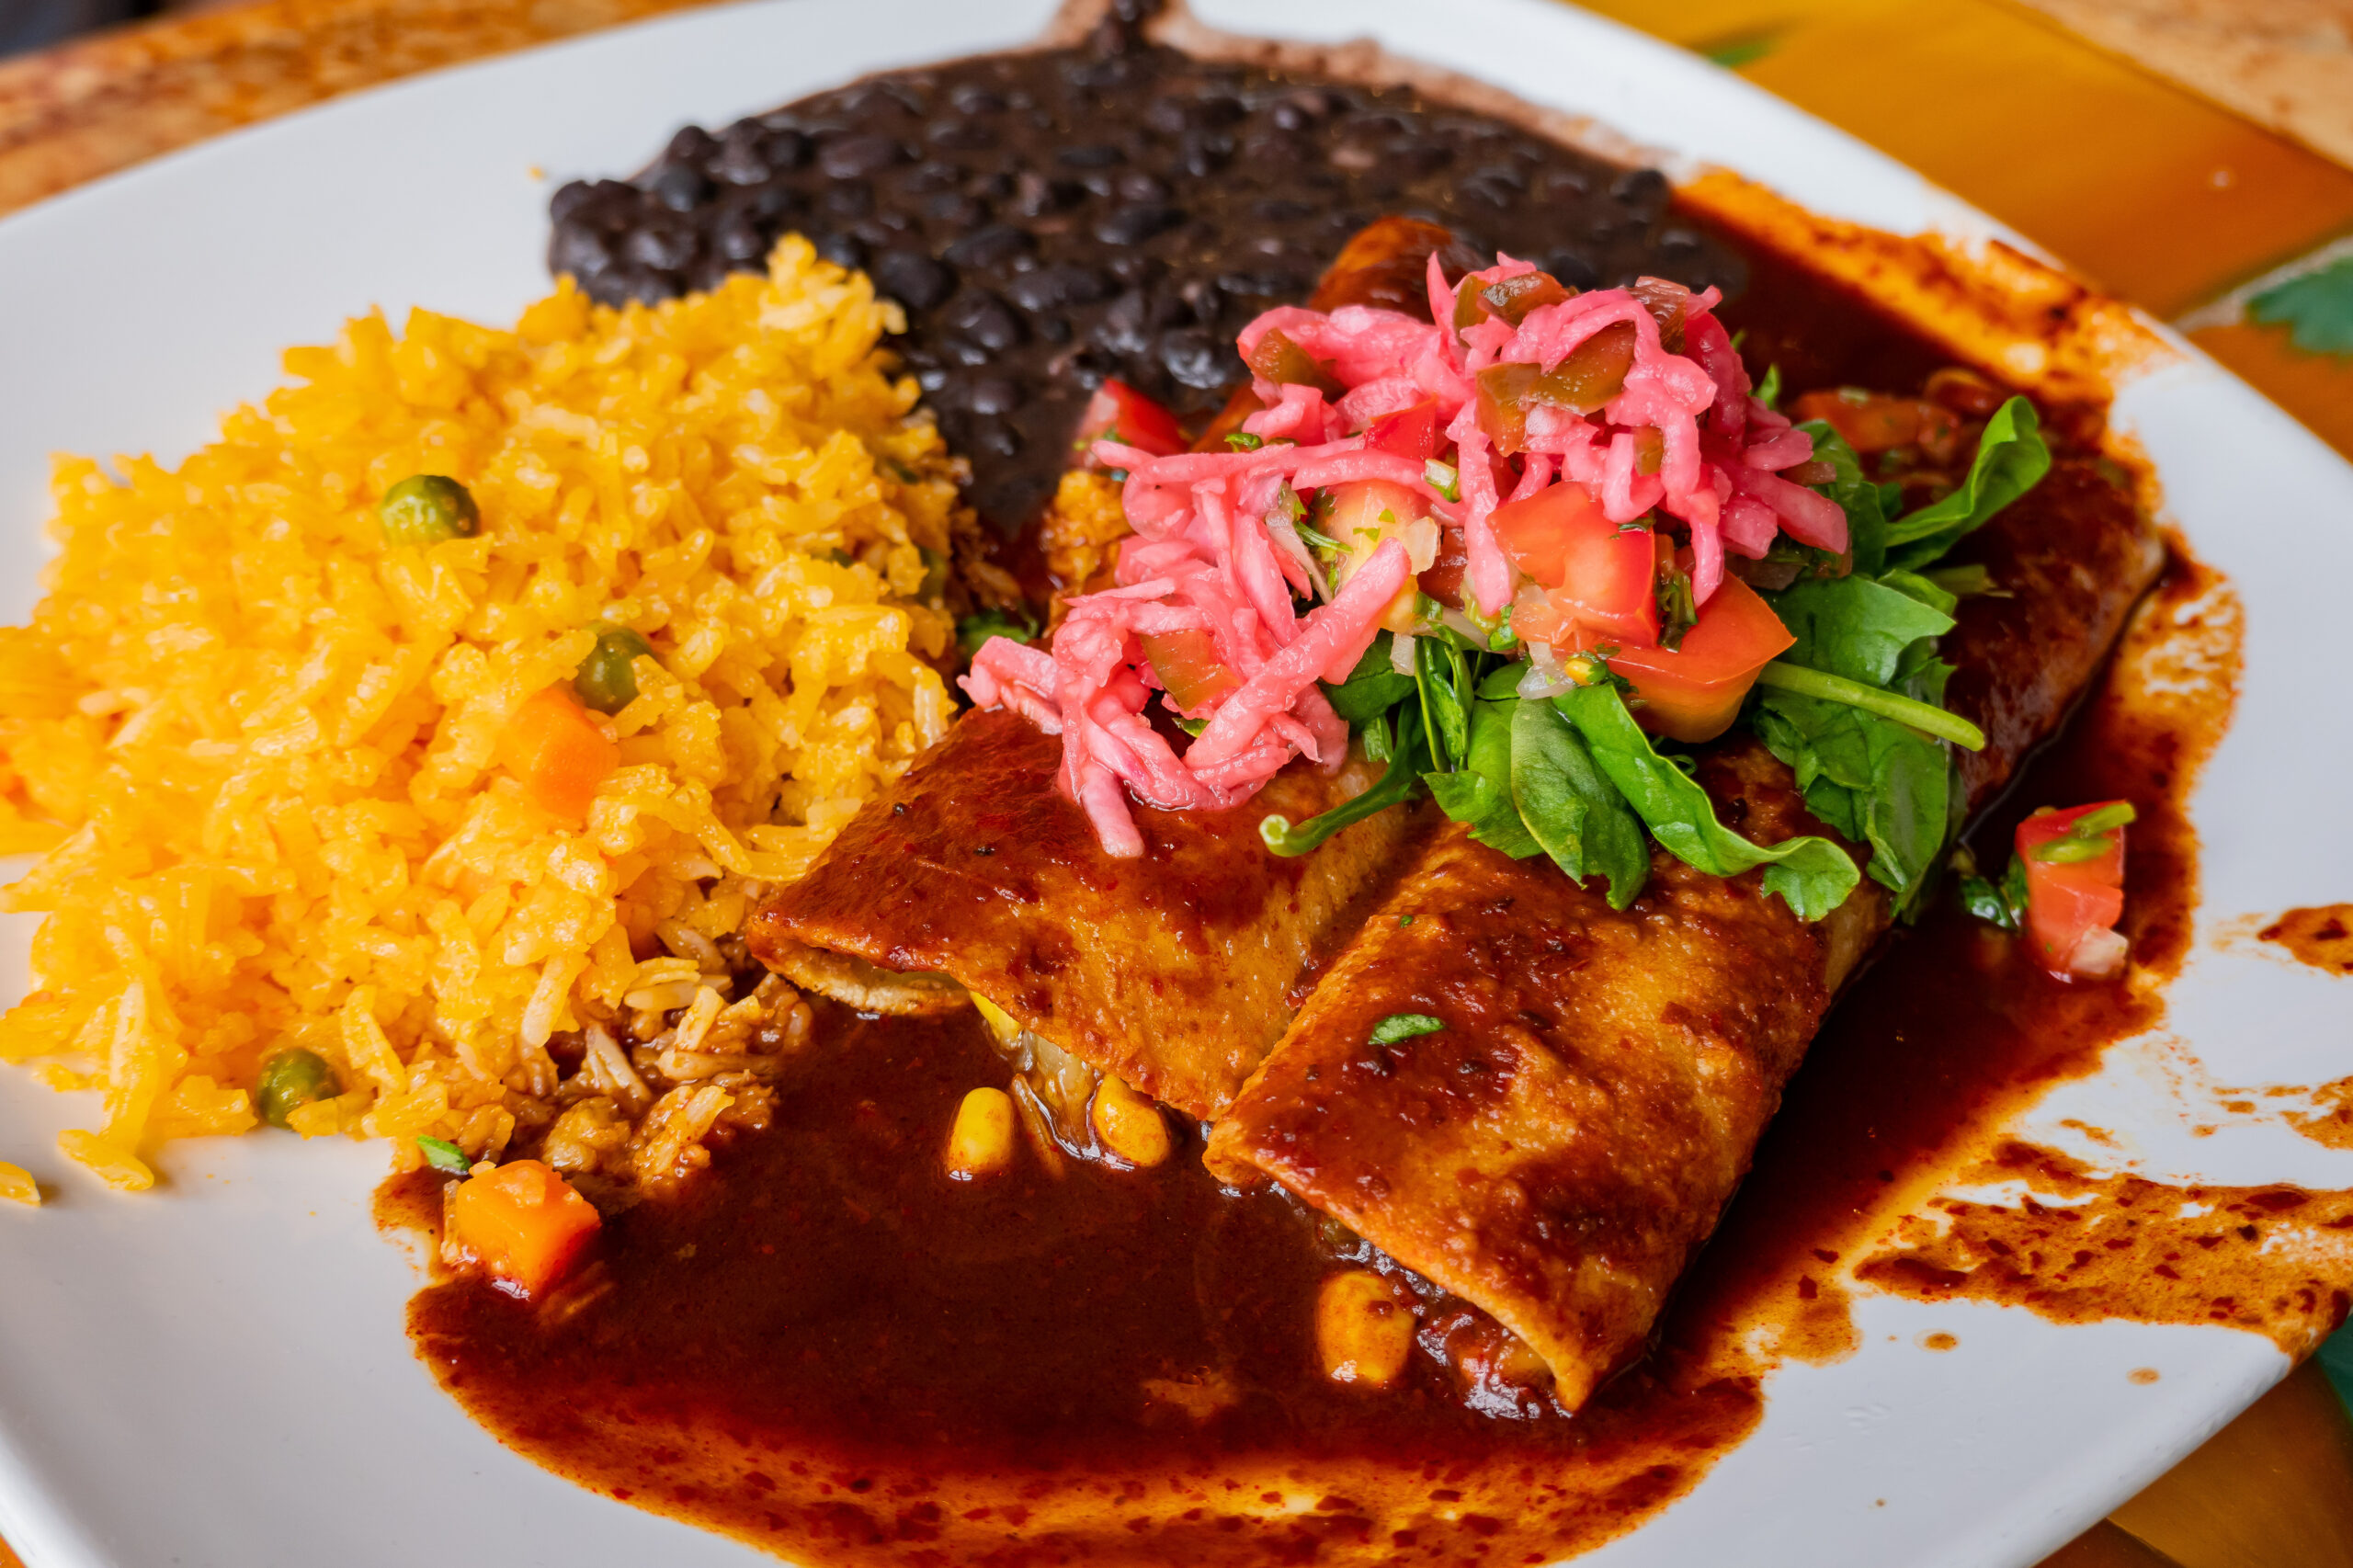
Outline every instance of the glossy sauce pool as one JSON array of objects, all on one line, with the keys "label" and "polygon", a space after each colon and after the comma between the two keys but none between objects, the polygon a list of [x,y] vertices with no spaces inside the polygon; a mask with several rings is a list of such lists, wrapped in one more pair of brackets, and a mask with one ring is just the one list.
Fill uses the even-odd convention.
[{"label": "glossy sauce pool", "polygon": [[[2061,985],[1947,903],[1890,947],[1830,1017],[1720,1232],[1683,1285],[1652,1354],[1574,1417],[1496,1418],[1465,1410],[1445,1369],[1418,1354],[1404,1389],[1370,1395],[1326,1382],[1314,1368],[1312,1301],[1329,1263],[1309,1216],[1279,1194],[1226,1194],[1199,1167],[1196,1137],[1165,1167],[1137,1173],[1078,1166],[1058,1181],[1027,1162],[993,1185],[949,1181],[938,1151],[961,1094],[1004,1074],[977,1024],[870,1020],[835,1012],[780,1085],[775,1127],[719,1151],[707,1176],[609,1219],[590,1271],[536,1308],[465,1278],[428,1286],[410,1311],[418,1350],[464,1406],[510,1446],[584,1485],[813,1563],[1048,1562],[1534,1562],[1597,1545],[1681,1494],[1758,1421],[1767,1364],[1736,1348],[1737,1329],[1776,1321],[1793,1354],[1836,1352],[1844,1318],[1829,1272],[1879,1192],[2054,1079],[2090,1070],[2104,1044],[2149,1024],[2148,991]],[[2103,691],[1977,835],[1994,846],[2026,803],[2128,795],[2139,801],[2128,920],[2144,963],[2171,967],[2195,891],[2194,848],[2178,809],[2200,736],[2160,724],[2127,725]],[[430,1216],[438,1184],[412,1176],[386,1189],[387,1218]],[[2178,562],[2160,596],[2194,592],[2197,570]]]}]

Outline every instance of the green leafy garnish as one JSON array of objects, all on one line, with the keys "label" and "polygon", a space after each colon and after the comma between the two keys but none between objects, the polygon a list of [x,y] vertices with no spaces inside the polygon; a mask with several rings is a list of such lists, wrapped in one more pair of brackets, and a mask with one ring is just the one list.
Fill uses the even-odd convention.
[{"label": "green leafy garnish", "polygon": [[[1994,882],[1972,870],[1960,878],[1959,892],[1964,911],[1974,916],[1987,921],[2006,931],[2017,932],[2023,925],[2028,897],[2023,862],[2014,855],[2000,883]],[[1964,850],[1956,850],[1957,862],[1966,854]]]},{"label": "green leafy garnish", "polygon": [[1463,650],[1446,638],[1436,636],[1415,637],[1414,653],[1425,732],[1429,739],[1432,756],[1439,771],[1452,771],[1461,767],[1470,744],[1470,705],[1472,682]]},{"label": "green leafy garnish", "polygon": [[1732,35],[1711,43],[1696,45],[1694,50],[1713,63],[1729,70],[1737,70],[1771,53],[1780,40],[1777,32],[1765,31]]},{"label": "green leafy garnish", "polygon": [[1755,717],[1756,729],[1774,755],[1791,767],[1811,812],[1849,841],[1871,846],[1869,873],[1905,905],[1926,886],[1945,842],[1954,801],[1949,757],[1939,744],[1916,731],[1857,708],[1779,690],[1765,692]]},{"label": "green leafy garnish", "polygon": [[1944,709],[1886,689],[1782,661],[1768,663],[1756,677],[1758,686],[1851,706],[1913,727],[1975,752],[1984,748],[1986,739],[1978,726]]},{"label": "green leafy garnish", "polygon": [[1392,664],[1392,635],[1385,631],[1377,634],[1347,680],[1338,686],[1325,684],[1322,689],[1338,715],[1353,726],[1362,726],[1382,716],[1417,688],[1415,677],[1396,672]]},{"label": "green leafy garnish", "polygon": [[992,638],[1000,636],[1025,645],[1035,640],[1041,631],[1037,622],[1027,616],[996,609],[987,609],[964,618],[958,622],[958,644],[968,659],[976,655],[981,646]]},{"label": "green leafy garnish", "polygon": [[1517,698],[1503,701],[1481,700],[1472,703],[1468,747],[1463,765],[1458,771],[1429,773],[1424,778],[1436,801],[1450,819],[1469,824],[1472,837],[1518,860],[1543,853],[1543,846],[1525,824],[1515,798],[1514,712],[1520,705]]},{"label": "green leafy garnish", "polygon": [[2039,843],[2030,853],[2037,862],[2054,864],[2080,863],[2102,858],[2115,846],[2111,833],[2137,819],[2135,809],[2129,801],[2115,801],[2103,806],[2075,820],[2064,835]]},{"label": "green leafy garnish", "polygon": [[[1906,574],[1904,586],[1858,574],[1841,578],[1803,580],[1769,597],[1773,610],[1797,642],[1783,656],[1785,661],[1873,686],[1890,684],[1904,654],[1915,642],[1942,635],[1956,624],[1945,610],[1953,601],[1924,580]],[[1913,585],[1945,600],[1943,608],[1904,590]]]},{"label": "green leafy garnish", "polygon": [[447,1140],[420,1135],[415,1140],[426,1163],[435,1169],[456,1175],[468,1175],[472,1168],[472,1163],[458,1145]]},{"label": "green leafy garnish", "polygon": [[1658,754],[1613,687],[1599,685],[1581,687],[1552,699],[1580,732],[1597,764],[1662,846],[1699,870],[1728,878],[1762,865],[1764,891],[1782,896],[1803,920],[1817,920],[1842,903],[1861,878],[1851,858],[1834,842],[1813,835],[1796,836],[1772,846],[1760,846],[1722,826],[1704,790],[1672,762]]},{"label": "green leafy garnish", "polygon": [[1959,600],[1977,597],[2008,597],[2012,596],[1995,585],[1988,568],[1983,563],[1965,564],[1933,568],[1921,573],[1919,576]]},{"label": "green leafy garnish", "polygon": [[1230,449],[1245,451],[1260,450],[1265,444],[1264,439],[1256,434],[1245,431],[1234,431],[1224,437],[1224,442]]},{"label": "green leafy garnish", "polygon": [[1446,1026],[1438,1018],[1426,1014],[1398,1013],[1384,1017],[1373,1027],[1367,1042],[1373,1045],[1389,1045],[1412,1038],[1441,1031]]},{"label": "green leafy garnish", "polygon": [[1960,540],[2037,484],[2051,468],[2052,457],[2040,433],[2034,405],[2023,396],[2013,396],[1999,407],[1984,427],[1972,468],[1963,483],[1944,497],[1887,524],[1886,539],[1889,563],[1915,569],[1938,559]]},{"label": "green leafy garnish", "polygon": [[1541,700],[1517,701],[1511,722],[1511,795],[1525,831],[1569,877],[1580,882],[1596,873],[1608,878],[1610,906],[1622,910],[1631,904],[1646,881],[1650,856],[1643,824],[1619,790],[1597,767],[1582,735],[1552,702]]},{"label": "green leafy garnish", "polygon": [[1459,471],[1453,466],[1433,458],[1425,460],[1425,479],[1443,498],[1451,503],[1460,501]]},{"label": "green leafy garnish", "polygon": [[2253,296],[2248,312],[2258,324],[2289,325],[2295,347],[2309,353],[2353,354],[2353,256],[2346,256],[2318,270],[2291,278]]},{"label": "green leafy garnish", "polygon": [[1295,825],[1278,813],[1268,813],[1258,825],[1262,841],[1272,853],[1287,857],[1307,854],[1345,828],[1406,800],[1420,782],[1427,756],[1416,710],[1409,705],[1400,710],[1388,767],[1381,779],[1357,797],[1333,809]]},{"label": "green leafy garnish", "polygon": [[1520,646],[1519,640],[1511,626],[1514,606],[1507,602],[1503,609],[1496,628],[1489,634],[1487,645],[1490,652],[1509,655],[1517,653]]},{"label": "green leafy garnish", "polygon": [[1775,362],[1768,367],[1762,380],[1756,384],[1751,394],[1767,408],[1778,412],[1778,406],[1782,392],[1782,378],[1779,363]]}]

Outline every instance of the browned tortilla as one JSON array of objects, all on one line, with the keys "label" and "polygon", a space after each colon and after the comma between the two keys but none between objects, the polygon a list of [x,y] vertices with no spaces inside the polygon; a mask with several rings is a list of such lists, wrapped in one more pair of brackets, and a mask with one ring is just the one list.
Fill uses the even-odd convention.
[{"label": "browned tortilla", "polygon": [[[1481,1306],[1529,1341],[1552,1368],[1560,1398],[1573,1407],[1640,1350],[1673,1284],[1717,1221],[1833,996],[1887,924],[1888,901],[1870,881],[1830,917],[1810,926],[1759,887],[1758,873],[1717,880],[1656,849],[1646,891],[1626,912],[1608,908],[1599,881],[1579,889],[1542,858],[1514,862],[1450,826],[1438,835],[1320,982],[1290,1030],[1213,1132],[1207,1157],[1231,1181],[1271,1177],[1422,1274]],[[1959,667],[1949,699],[1987,731],[1990,744],[1961,765],[1971,805],[1983,805],[2064,715],[2162,563],[2154,528],[2090,461],[2074,458],[1987,527],[1972,550],[2008,597],[1967,600],[1943,648]],[[1804,810],[1788,769],[1752,740],[1735,739],[1704,756],[1699,775],[1727,824],[1762,843],[1824,829]],[[1402,1012],[1438,1017],[1444,1028],[1381,1048],[1368,1043],[1379,1020]]]},{"label": "browned tortilla", "polygon": [[1410,813],[1390,810],[1346,831],[1307,857],[1277,858],[1261,844],[1256,824],[1271,811],[1299,821],[1341,803],[1377,778],[1380,769],[1357,755],[1334,777],[1308,764],[1288,767],[1246,806],[1220,813],[1134,810],[1145,844],[1141,858],[1110,858],[1081,809],[1055,788],[1061,742],[1011,711],[972,711],[892,790],[851,822],[804,880],[780,892],[759,911],[747,932],[755,954],[790,974],[798,945],[847,953],[887,971],[942,971],[1063,1049],[1198,1119],[1221,1115],[1289,1021],[1289,988],[1349,904],[1393,862],[1410,830]]}]

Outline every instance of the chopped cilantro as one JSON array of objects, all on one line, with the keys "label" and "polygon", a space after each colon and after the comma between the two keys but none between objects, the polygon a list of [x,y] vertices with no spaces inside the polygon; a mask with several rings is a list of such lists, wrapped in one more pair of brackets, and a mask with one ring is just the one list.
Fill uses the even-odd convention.
[{"label": "chopped cilantro", "polygon": [[1446,1027],[1438,1018],[1425,1014],[1399,1013],[1386,1016],[1375,1025],[1369,1037],[1369,1043],[1375,1045],[1390,1045],[1411,1038],[1440,1031]]},{"label": "chopped cilantro", "polygon": [[447,1173],[463,1176],[471,1171],[472,1164],[460,1147],[449,1141],[428,1136],[417,1136],[415,1142],[426,1163],[434,1168]]},{"label": "chopped cilantro", "polygon": [[2353,256],[2346,256],[2323,268],[2287,280],[2256,295],[2250,302],[2250,316],[2260,324],[2289,326],[2295,347],[2306,352],[2353,355]]}]

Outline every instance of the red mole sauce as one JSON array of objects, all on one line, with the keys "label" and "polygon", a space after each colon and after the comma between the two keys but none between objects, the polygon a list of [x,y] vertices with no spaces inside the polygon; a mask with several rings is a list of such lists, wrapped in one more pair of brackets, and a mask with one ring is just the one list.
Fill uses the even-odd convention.
[{"label": "red mole sauce", "polygon": [[[1329,1232],[1279,1191],[1231,1195],[1205,1175],[1190,1131],[1168,1165],[1134,1173],[1075,1165],[1057,1179],[1029,1160],[995,1182],[950,1182],[940,1153],[961,1095],[1006,1077],[977,1021],[871,1020],[832,1010],[779,1086],[774,1126],[720,1147],[704,1176],[608,1216],[589,1264],[547,1301],[527,1305],[468,1278],[431,1283],[411,1303],[411,1333],[443,1386],[507,1445],[588,1487],[813,1564],[1544,1562],[1619,1536],[1688,1490],[1758,1423],[1772,1354],[1752,1351],[1758,1324],[1781,1328],[1779,1354],[1823,1358],[1851,1346],[1843,1285],[1859,1264],[1877,1289],[2021,1302],[2057,1317],[2117,1315],[2256,1325],[2330,1319],[2337,1308],[2268,1264],[2255,1291],[2233,1285],[2276,1227],[2326,1205],[2284,1188],[2225,1194],[2188,1233],[2177,1195],[2103,1178],[1995,1137],[2001,1123],[2053,1081],[2091,1072],[2106,1044],[2149,1028],[2188,940],[2196,846],[2182,810],[2198,764],[2227,719],[2236,649],[2235,606],[2211,574],[2178,560],[2099,690],[1972,838],[1980,860],[1998,872],[2016,818],[2033,804],[2132,798],[2127,921],[2138,967],[2122,983],[2069,986],[2046,978],[2018,944],[1942,903],[1903,932],[1830,1016],[1723,1224],[1683,1285],[1649,1355],[1571,1417],[1542,1400],[1480,1401],[1433,1311],[1405,1378],[1378,1394],[1330,1383],[1319,1373],[1312,1329],[1316,1285],[1336,1264]],[[1909,390],[1943,358],[1836,286],[1765,266],[1738,313],[1756,369],[1778,355],[1793,391],[1850,380]],[[2109,1213],[2086,1263],[2043,1209],[1972,1210],[1949,1242],[1909,1242],[1863,1261],[1897,1205],[1926,1199],[1939,1175],[1991,1156]],[[384,1212],[430,1213],[438,1179],[425,1172],[388,1187]],[[2053,422],[2062,434],[2093,427],[2079,409]],[[2214,678],[2159,681],[2195,665]]]}]

